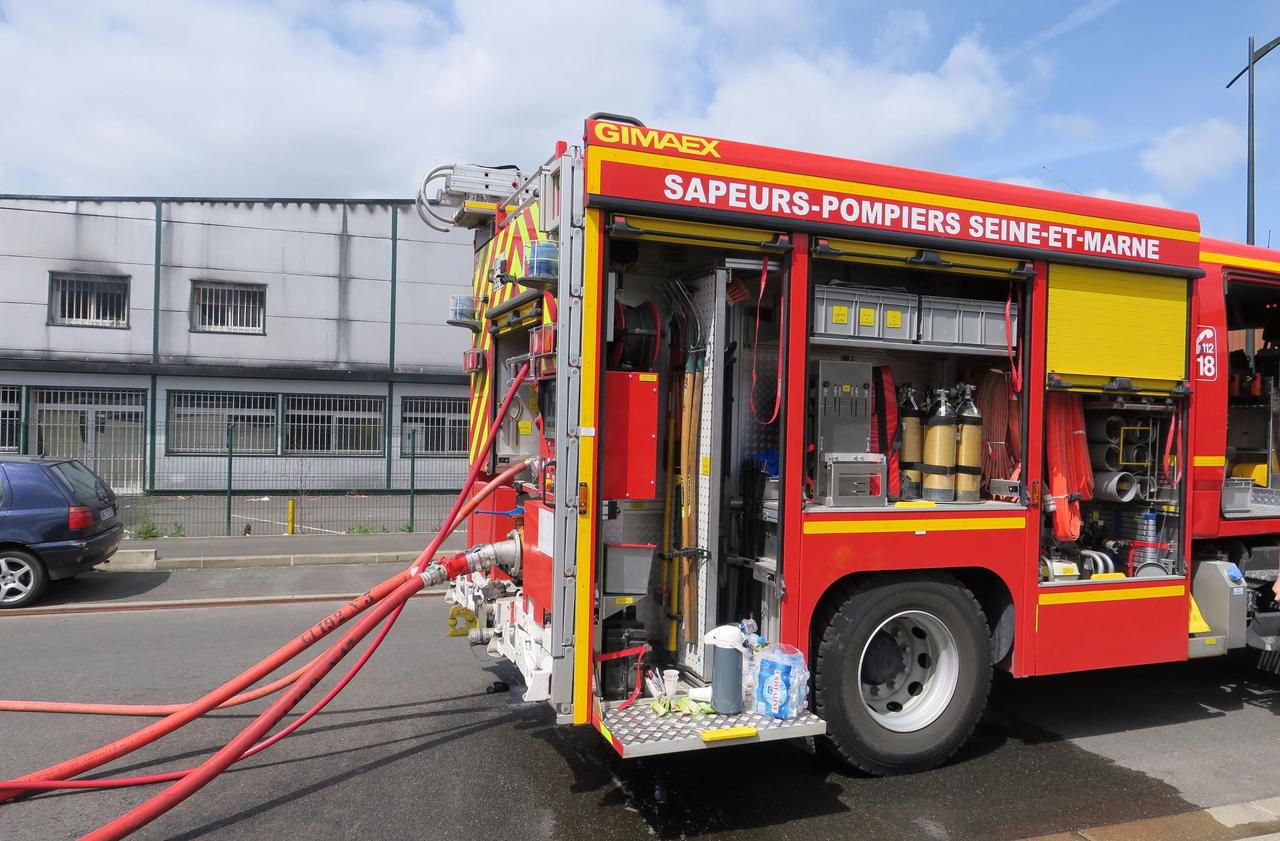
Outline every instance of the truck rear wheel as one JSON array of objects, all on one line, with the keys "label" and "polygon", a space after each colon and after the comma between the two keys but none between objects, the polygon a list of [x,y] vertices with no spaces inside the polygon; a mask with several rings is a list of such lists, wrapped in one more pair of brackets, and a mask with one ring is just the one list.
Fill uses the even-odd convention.
[{"label": "truck rear wheel", "polygon": [[971,593],[955,579],[893,578],[854,586],[828,620],[818,645],[814,667],[815,701],[818,714],[827,722],[829,745],[844,762],[869,774],[890,775],[925,770],[945,762],[970,737],[986,705],[992,674],[989,630],[981,607]]}]

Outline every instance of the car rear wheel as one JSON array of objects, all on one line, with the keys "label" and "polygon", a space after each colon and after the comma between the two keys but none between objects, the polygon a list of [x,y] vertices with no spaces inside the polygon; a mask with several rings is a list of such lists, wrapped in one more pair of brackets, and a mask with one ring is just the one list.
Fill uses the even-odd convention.
[{"label": "car rear wheel", "polygon": [[24,607],[39,598],[47,586],[48,576],[41,562],[29,553],[14,549],[0,549],[0,609],[10,609]]}]

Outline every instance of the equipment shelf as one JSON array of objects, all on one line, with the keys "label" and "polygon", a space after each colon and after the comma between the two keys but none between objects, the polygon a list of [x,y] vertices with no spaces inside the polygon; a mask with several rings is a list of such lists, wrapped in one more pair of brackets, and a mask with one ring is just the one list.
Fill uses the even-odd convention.
[{"label": "equipment shelf", "polygon": [[1009,352],[1007,348],[995,348],[976,345],[957,345],[923,344],[886,339],[824,336],[811,336],[809,340],[811,345],[833,347],[848,347],[954,355],[971,356],[1007,357]]},{"label": "equipment shelf", "polygon": [[616,709],[622,702],[606,703],[603,708],[602,731],[621,756],[638,757],[718,747],[823,735],[826,730],[825,722],[807,708],[794,719],[786,720],[776,719],[748,711],[735,715],[710,714],[699,716],[669,715],[661,717],[650,708],[649,699],[641,699],[625,710]]}]

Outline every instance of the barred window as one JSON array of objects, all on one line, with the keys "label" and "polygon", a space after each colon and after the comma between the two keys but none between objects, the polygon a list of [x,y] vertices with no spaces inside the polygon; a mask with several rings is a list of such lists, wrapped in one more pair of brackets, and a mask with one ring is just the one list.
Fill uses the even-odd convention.
[{"label": "barred window", "polygon": [[275,454],[277,450],[277,417],[278,395],[268,393],[183,391],[171,391],[167,393],[168,418],[166,442],[169,452],[177,454],[225,454],[227,450],[227,426],[233,425],[232,449],[235,453],[254,454]]},{"label": "barred window", "polygon": [[0,452],[17,452],[20,444],[20,389],[16,387],[0,387]]},{"label": "barred window", "polygon": [[[404,397],[401,404],[401,456],[407,458],[412,453],[419,457],[434,456],[463,456],[468,452],[469,406],[466,398]],[[415,433],[414,440],[410,441],[411,432]]]},{"label": "barred window", "polygon": [[198,280],[193,281],[190,318],[192,331],[246,334],[265,334],[265,308],[266,286]]},{"label": "barred window", "polygon": [[299,395],[286,395],[284,411],[284,451],[289,454],[307,454],[320,453],[374,455],[382,455],[385,432],[384,421],[385,397],[342,397]]},{"label": "barred window", "polygon": [[57,325],[117,328],[127,328],[129,324],[129,277],[65,272],[52,272],[50,291],[50,322]]}]

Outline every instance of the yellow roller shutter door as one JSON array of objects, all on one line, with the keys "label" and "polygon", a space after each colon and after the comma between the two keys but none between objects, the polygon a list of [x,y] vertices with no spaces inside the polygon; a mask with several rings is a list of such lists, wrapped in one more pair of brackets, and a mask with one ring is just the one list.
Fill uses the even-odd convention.
[{"label": "yellow roller shutter door", "polygon": [[1188,283],[1185,279],[1053,264],[1049,272],[1047,371],[1075,387],[1096,389],[1118,378],[1128,379],[1134,387],[1149,391],[1167,391],[1187,378]]}]

